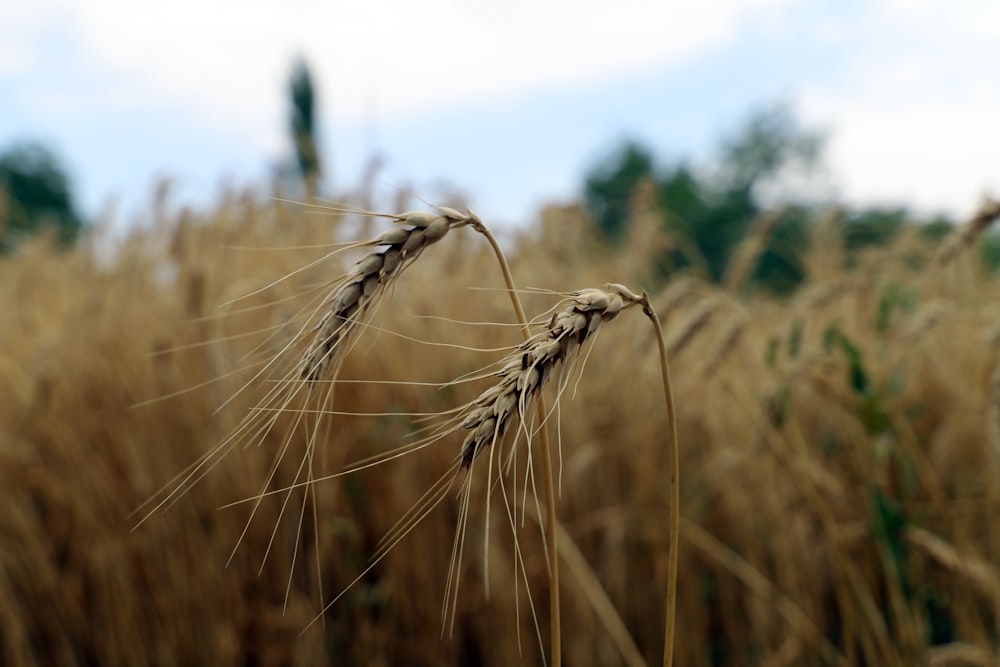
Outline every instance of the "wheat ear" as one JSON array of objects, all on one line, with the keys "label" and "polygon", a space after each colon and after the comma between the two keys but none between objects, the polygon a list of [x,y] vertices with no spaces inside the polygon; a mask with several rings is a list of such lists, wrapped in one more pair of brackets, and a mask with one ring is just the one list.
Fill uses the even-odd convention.
[{"label": "wheat ear", "polygon": [[[542,471],[546,496],[546,513],[545,530],[550,582],[551,665],[561,665],[561,629],[560,624],[557,527],[550,447],[547,440],[545,422],[547,416],[541,394],[557,365],[571,363],[577,350],[598,331],[601,323],[613,319],[625,308],[640,303],[640,298],[621,285],[607,285],[605,289],[585,289],[568,294],[566,307],[553,315],[544,331],[533,336],[525,326],[526,341],[501,362],[503,367],[495,374],[501,379],[460,412],[461,427],[469,431],[460,450],[460,466],[467,469],[482,451],[503,440],[516,413],[524,422],[533,403],[538,412]],[[516,292],[512,291],[512,299],[516,299]]]},{"label": "wheat ear", "polygon": [[[440,240],[453,228],[468,225],[487,238],[500,265],[515,312],[522,326],[525,338],[530,338],[530,329],[505,256],[494,235],[475,213],[469,210],[464,214],[448,207],[435,207],[436,213],[413,212],[396,215],[373,214],[388,218],[404,226],[390,230],[364,245],[384,247],[360,259],[353,272],[341,281],[331,297],[328,308],[315,329],[316,333],[300,364],[300,376],[310,387],[326,375],[329,367],[349,341],[357,326],[368,314],[377,298],[426,247]],[[547,541],[550,545],[548,566],[552,592],[550,596],[550,620],[552,643],[552,666],[557,667],[561,664],[561,644],[558,565],[555,542],[555,499],[550,450],[546,431],[543,427],[539,432],[543,474],[549,515],[546,530]],[[537,403],[540,421],[545,415],[544,403],[539,396]]]},{"label": "wheat ear", "polygon": [[612,320],[625,308],[639,303],[639,297],[620,285],[608,285],[606,290],[586,289],[570,293],[566,309],[554,314],[543,332],[531,336],[525,328],[526,341],[505,359],[498,375],[501,379],[460,412],[461,427],[469,431],[460,451],[461,467],[468,468],[483,450],[503,440],[516,413],[523,421],[534,403],[538,413],[542,467],[546,498],[546,514],[545,529],[550,582],[550,627],[552,639],[551,665],[561,665],[561,631],[560,624],[557,527],[551,457],[545,426],[546,414],[541,392],[558,364],[571,362],[580,346],[597,332],[602,322]]},{"label": "wheat ear", "polygon": [[[659,318],[651,305],[647,294],[638,295],[622,285],[608,284],[602,289],[586,289],[570,293],[565,307],[552,315],[545,330],[529,337],[517,350],[506,358],[497,374],[500,380],[486,390],[461,413],[461,427],[469,431],[460,450],[461,468],[469,468],[482,451],[503,440],[516,414],[524,418],[532,402],[541,400],[540,394],[558,366],[571,364],[585,342],[595,336],[602,324],[615,318],[625,309],[639,305],[653,324],[658,345],[668,418],[668,454],[671,458],[668,575],[663,667],[672,666],[676,604],[676,584],[679,538],[679,457],[676,428],[676,417],[669,375],[666,347]],[[549,499],[547,524],[554,529],[553,503]],[[552,540],[550,558],[555,559],[556,545]],[[558,664],[558,653],[553,651],[553,664]]]},{"label": "wheat ear", "polygon": [[641,298],[620,285],[608,284],[605,289],[585,289],[570,293],[565,308],[553,314],[545,330],[530,337],[503,361],[503,365],[496,375],[501,379],[467,406],[460,425],[469,432],[461,448],[462,467],[468,468],[481,451],[495,443],[502,441],[515,415],[525,415],[558,366],[571,363],[580,347],[597,333],[602,323],[612,320],[624,309],[641,304]]},{"label": "wheat ear", "polygon": [[[550,637],[551,651],[550,655],[552,667],[561,667],[561,613],[559,589],[559,580],[558,538],[555,505],[555,488],[548,431],[545,425],[546,413],[544,398],[538,394],[536,401],[536,410],[539,426],[539,455],[541,460],[543,483],[546,500],[545,541],[548,546],[547,559],[550,588]],[[522,333],[526,342],[532,337],[531,330],[517,291],[508,262],[496,238],[480,219],[470,212],[473,219],[470,225],[487,239],[498,260],[511,302],[522,328]]]},{"label": "wheat ear", "polygon": [[390,229],[365,245],[383,248],[365,255],[357,263],[353,271],[340,282],[329,302],[328,309],[316,327],[314,338],[303,356],[300,375],[310,386],[322,378],[339,351],[350,338],[359,322],[363,321],[380,294],[429,246],[441,240],[451,229],[471,224],[482,224],[472,211],[463,214],[448,207],[437,207],[435,212],[410,212],[394,216],[384,215],[403,226]]}]

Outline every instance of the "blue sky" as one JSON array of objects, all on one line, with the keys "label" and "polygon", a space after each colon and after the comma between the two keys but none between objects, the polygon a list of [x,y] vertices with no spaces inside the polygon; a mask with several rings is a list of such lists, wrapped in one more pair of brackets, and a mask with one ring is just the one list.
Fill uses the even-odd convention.
[{"label": "blue sky", "polygon": [[570,201],[578,195],[584,170],[626,138],[640,139],[664,159],[707,158],[720,137],[732,131],[752,110],[780,99],[791,104],[804,125],[828,131],[827,158],[836,197],[847,204],[902,204],[923,211],[967,215],[984,193],[1000,194],[1000,89],[994,82],[1000,67],[1000,4],[989,0],[830,2],[783,0],[540,1],[371,0],[361,3],[263,0],[217,1],[34,0],[0,7],[0,148],[21,138],[37,138],[54,146],[70,168],[78,196],[89,214],[112,201],[120,202],[119,217],[127,219],[147,208],[157,178],[172,177],[178,202],[209,203],[223,184],[263,183],[272,166],[289,155],[285,86],[296,55],[310,62],[319,89],[321,137],[335,192],[356,186],[373,152],[384,158],[375,195],[389,203],[396,187],[412,186],[418,195],[433,200],[443,181],[465,192],[476,212],[498,223],[528,222],[541,203]]}]

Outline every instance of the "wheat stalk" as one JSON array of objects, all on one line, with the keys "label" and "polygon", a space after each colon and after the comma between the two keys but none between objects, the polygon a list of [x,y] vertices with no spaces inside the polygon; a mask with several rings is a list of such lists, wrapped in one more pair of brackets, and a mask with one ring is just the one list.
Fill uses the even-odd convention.
[{"label": "wheat stalk", "polygon": [[996,218],[1000,217],[1000,201],[986,199],[982,203],[979,209],[967,223],[950,234],[938,252],[936,259],[939,265],[945,265],[949,263],[966,249],[972,246]]},{"label": "wheat stalk", "polygon": [[991,373],[989,384],[990,389],[989,398],[989,406],[987,412],[987,431],[990,448],[994,464],[1000,467],[1000,361],[994,367]]},{"label": "wheat stalk", "polygon": [[[571,292],[564,301],[565,307],[553,314],[544,330],[527,338],[514,352],[501,361],[502,366],[496,374],[500,379],[458,413],[461,428],[469,431],[460,450],[460,468],[469,469],[482,452],[502,442],[517,414],[523,421],[531,403],[541,401],[541,392],[560,366],[563,371],[574,362],[586,341],[596,336],[602,324],[614,319],[624,310],[639,305],[653,325],[658,345],[668,418],[668,454],[671,460],[670,493],[670,535],[663,666],[671,667],[673,658],[679,530],[679,459],[676,428],[676,417],[667,361],[667,352],[660,320],[645,293],[639,296],[621,284],[609,283],[602,289],[592,288]],[[548,512],[546,530],[550,545],[550,565],[556,562],[555,519],[552,507],[553,497],[548,485]],[[540,409],[541,431],[544,435],[544,410]],[[553,664],[559,664],[559,653],[554,649]],[[550,476],[546,447],[545,475]],[[554,640],[558,640],[558,626],[553,626]],[[460,538],[456,535],[456,550],[460,551]],[[560,393],[566,386],[562,382]]]},{"label": "wheat stalk", "polygon": [[667,347],[668,356],[675,359],[695,338],[697,333],[705,327],[717,311],[719,305],[716,299],[710,297],[703,300],[692,308],[688,316],[673,333]]},{"label": "wheat stalk", "polygon": [[1000,599],[1000,578],[994,565],[976,556],[959,552],[953,545],[923,528],[912,527],[906,530],[906,538],[939,564],[967,578],[986,598],[994,601]]},{"label": "wheat stalk", "polygon": [[928,303],[921,308],[903,330],[901,338],[904,343],[911,345],[918,341],[944,321],[951,313],[953,309],[948,302],[937,300]]},{"label": "wheat stalk", "polygon": [[732,259],[727,266],[722,282],[725,290],[731,293],[736,293],[742,288],[755,269],[761,254],[765,251],[768,239],[784,213],[783,209],[763,213],[752,222],[747,236],[736,250]]},{"label": "wheat stalk", "polygon": [[[469,431],[462,445],[459,456],[461,469],[470,469],[479,454],[489,448],[497,452],[517,414],[525,425],[530,409],[537,409],[546,510],[545,532],[550,580],[550,619],[552,639],[552,665],[561,665],[561,635],[558,599],[558,538],[550,448],[547,442],[545,424],[547,417],[541,393],[558,366],[572,364],[580,347],[597,333],[602,323],[615,318],[625,308],[642,303],[642,298],[621,285],[609,284],[603,289],[584,289],[567,294],[564,308],[553,314],[544,330],[532,336],[526,324],[524,342],[500,362],[500,370],[494,374],[501,379],[460,410],[455,418],[459,428]],[[461,521],[452,554],[452,572],[461,558],[464,541]],[[513,291],[512,296],[523,322],[519,301]],[[449,583],[449,590],[457,596],[457,587]],[[530,449],[531,430],[525,427]],[[487,487],[492,488],[492,466]],[[561,383],[560,394],[566,384]]]},{"label": "wheat stalk", "polygon": [[928,647],[927,653],[926,667],[996,667],[997,659],[990,651],[974,644],[965,642],[955,642],[950,644]]},{"label": "wheat stalk", "polygon": [[[384,293],[425,248],[443,239],[454,227],[471,226],[486,237],[495,251],[526,340],[501,362],[497,383],[474,401],[454,412],[458,417],[417,446],[408,446],[346,469],[326,479],[393,458],[462,428],[468,432],[456,461],[378,547],[374,565],[443,499],[457,472],[470,469],[478,454],[503,439],[516,416],[527,430],[526,411],[537,408],[537,430],[526,431],[528,438],[539,437],[547,514],[545,524],[550,582],[551,663],[556,667],[562,662],[558,594],[558,557],[553,476],[545,425],[548,416],[541,393],[554,372],[563,372],[559,392],[565,390],[571,368],[579,361],[579,349],[597,334],[603,322],[610,321],[626,309],[639,304],[657,326],[661,356],[664,352],[661,332],[646,295],[638,295],[620,284],[607,284],[603,289],[585,289],[567,294],[561,308],[543,325],[539,319],[533,325],[543,329],[534,335],[521,306],[507,262],[494,236],[475,214],[437,206],[433,212],[412,212],[395,215],[358,211],[362,215],[387,218],[398,225],[371,240],[343,245],[337,252],[368,248],[348,274],[332,284],[324,311],[301,358],[281,384],[290,394],[283,399],[271,391],[251,418],[207,458],[200,460],[180,483],[182,489],[204,474],[212,459],[222,455],[234,445],[239,434],[261,437],[269,431],[278,414],[290,408],[290,397],[323,381],[332,388],[337,379],[339,366]],[[279,493],[286,494],[281,514],[293,488],[312,489],[319,480],[313,474],[312,461],[319,433],[318,428],[309,430],[306,454],[291,486],[267,492],[278,463],[274,463],[262,493],[245,501],[254,503],[251,519],[263,497]],[[668,592],[668,636],[665,642],[665,665],[672,657],[676,567],[676,517],[672,518],[671,575]],[[671,511],[676,513],[676,469],[670,483],[674,492]],[[676,466],[676,435],[670,440]],[[258,416],[264,420],[263,426],[251,427]],[[290,442],[286,441],[277,459],[283,457]],[[455,534],[458,554],[461,558],[459,534]],[[318,415],[333,411],[316,410]]]},{"label": "wheat stalk", "polygon": [[744,312],[739,312],[736,316],[730,319],[727,323],[723,333],[718,339],[714,351],[707,356],[710,360],[703,370],[702,375],[706,380],[714,376],[716,372],[724,363],[733,349],[737,347],[749,323],[749,318]]},{"label": "wheat stalk", "polygon": [[[526,339],[530,337],[529,325],[520,302],[506,258],[494,235],[473,212],[467,210],[465,214],[446,207],[435,207],[435,213],[419,212],[390,215],[361,211],[365,215],[388,218],[404,226],[389,230],[371,241],[353,246],[381,247],[359,259],[352,273],[340,280],[333,292],[326,311],[315,328],[313,339],[304,353],[298,369],[299,376],[310,388],[326,376],[331,365],[349,345],[358,327],[372,311],[379,297],[422,252],[426,247],[442,239],[451,229],[467,225],[472,227],[487,239],[496,256],[505,280],[508,292]],[[555,494],[547,434],[543,426],[539,432],[542,467],[549,517],[546,528],[547,540],[551,547],[549,557],[549,572],[552,591],[550,598],[550,621],[552,640],[552,665],[556,667],[561,663],[561,645],[558,563],[555,553]],[[408,532],[428,510],[444,497],[436,492],[426,505],[422,503],[412,522],[406,521],[402,533]],[[545,409],[543,400],[539,396],[536,401],[540,421],[544,421]],[[439,492],[445,491],[448,485],[443,477],[439,482]]]}]

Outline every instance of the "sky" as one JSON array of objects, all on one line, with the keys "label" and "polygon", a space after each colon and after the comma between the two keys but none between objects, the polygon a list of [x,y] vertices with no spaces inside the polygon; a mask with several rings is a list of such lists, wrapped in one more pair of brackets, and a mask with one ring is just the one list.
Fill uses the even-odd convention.
[{"label": "sky", "polygon": [[543,203],[568,203],[580,197],[584,174],[628,138],[646,144],[663,164],[685,159],[710,161],[713,149],[754,111],[778,102],[788,103],[804,126],[824,131],[831,197],[849,206],[905,206],[923,214],[970,215],[983,195],[1000,196],[1000,27],[1000,4],[993,0],[621,0],[455,0],[328,2],[317,0],[36,0],[0,5],[0,150],[19,140],[36,139],[54,148],[68,168],[80,206],[91,216],[115,204],[116,215],[127,219],[149,210],[156,182],[169,176],[178,202],[209,206],[226,186],[265,186],[277,164],[290,159],[287,85],[296,57],[309,63],[318,92],[319,138],[327,169],[327,192],[336,197],[358,187],[374,155],[381,159],[374,181],[376,201],[391,202],[398,189],[410,188],[429,201],[458,189],[485,220],[504,225],[530,222]]}]

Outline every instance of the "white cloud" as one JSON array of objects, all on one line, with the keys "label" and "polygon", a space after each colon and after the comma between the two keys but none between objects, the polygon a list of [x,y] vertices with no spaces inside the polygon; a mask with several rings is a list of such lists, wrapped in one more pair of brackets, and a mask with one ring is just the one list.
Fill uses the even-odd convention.
[{"label": "white cloud", "polygon": [[[278,153],[284,146],[285,88],[293,57],[305,54],[318,81],[325,124],[375,117],[383,124],[459,106],[487,107],[538,91],[590,86],[683,65],[709,53],[721,52],[755,29],[783,48],[805,38],[829,52],[832,63],[821,75],[796,87],[807,122],[831,129],[831,165],[847,199],[859,202],[901,202],[928,209],[969,210],[986,188],[1000,189],[1000,134],[993,119],[1000,118],[1000,90],[994,83],[1000,64],[995,32],[1000,22],[1000,4],[992,0],[893,0],[822,7],[802,0],[602,0],[425,0],[372,0],[333,3],[320,0],[147,0],[37,0],[0,3],[0,92],[42,127],[72,117],[99,118],[110,111],[177,113],[202,126],[200,131],[244,139],[254,152]],[[783,72],[761,71],[759,91],[787,75]]]},{"label": "white cloud", "polygon": [[847,59],[836,82],[808,87],[801,98],[808,117],[832,129],[831,162],[847,200],[911,205],[926,212],[970,213],[984,193],[1000,194],[1000,136],[996,119],[1000,117],[1000,90],[993,84],[1000,67],[1000,49],[996,47],[995,26],[1000,24],[1000,4],[968,1],[912,3],[895,0],[875,6],[854,21],[855,31],[840,34]]},{"label": "white cloud", "polygon": [[0,44],[0,75],[11,76],[26,71],[30,66],[31,59],[29,53],[19,44],[8,43]]},{"label": "white cloud", "polygon": [[1000,184],[1000,163],[996,158],[1000,145],[996,137],[996,118],[1000,117],[1000,99],[987,107],[973,108],[947,103],[929,105],[906,111],[884,110],[863,105],[840,108],[837,117],[837,138],[833,146],[833,162],[839,173],[844,195],[853,200],[907,204],[926,211],[946,211],[967,214],[974,208],[980,196],[992,190],[994,197]]},{"label": "white cloud", "polygon": [[484,104],[532,89],[595,82],[643,68],[662,67],[702,53],[732,37],[750,17],[798,0],[707,0],[699,3],[621,0],[617,2],[498,0],[488,2],[379,0],[347,3],[281,2],[277,0],[138,2],[123,0],[37,0],[0,30],[0,44],[17,33],[21,44],[39,32],[39,14],[58,20],[70,36],[73,62],[64,63],[91,81],[90,105],[107,98],[139,106],[162,101],[191,104],[213,122],[244,124],[249,131],[275,127],[288,70],[295,53],[303,52],[313,66],[331,110],[340,120],[360,117],[376,108],[383,119],[430,111],[457,104]]},{"label": "white cloud", "polygon": [[31,42],[43,30],[50,13],[43,8],[30,6],[30,3],[15,3],[9,2],[0,5],[0,75],[7,77],[23,74],[36,64]]}]

